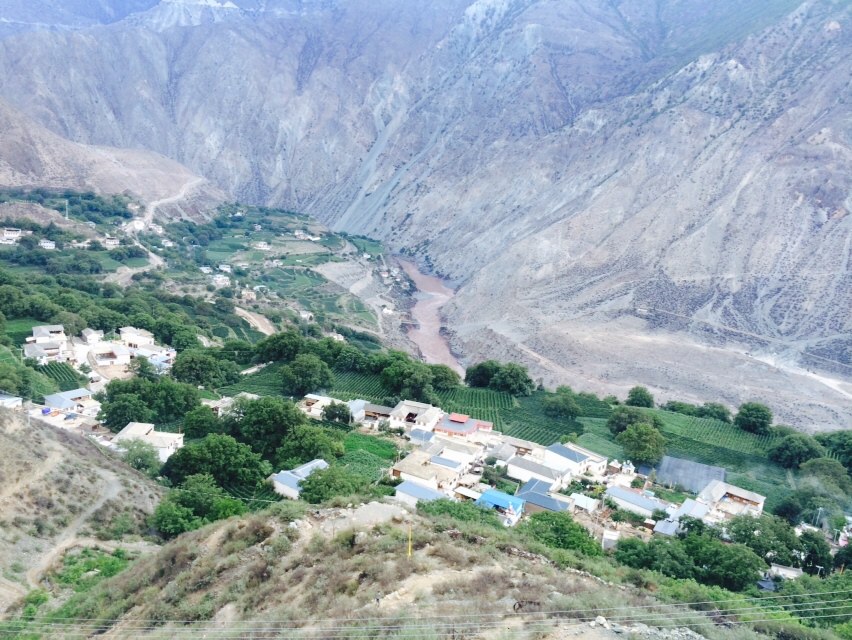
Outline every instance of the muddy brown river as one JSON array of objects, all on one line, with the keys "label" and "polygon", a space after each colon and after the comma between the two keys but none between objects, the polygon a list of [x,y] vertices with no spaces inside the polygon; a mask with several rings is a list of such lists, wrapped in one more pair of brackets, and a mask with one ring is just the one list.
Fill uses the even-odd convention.
[{"label": "muddy brown river", "polygon": [[417,291],[414,295],[415,303],[411,311],[412,318],[418,323],[418,327],[409,329],[408,336],[418,347],[425,361],[431,364],[446,364],[463,376],[464,370],[451,351],[448,342],[440,332],[442,326],[441,309],[454,295],[454,291],[445,284],[440,278],[424,274],[412,263],[405,260],[398,259],[400,266],[417,287]]}]

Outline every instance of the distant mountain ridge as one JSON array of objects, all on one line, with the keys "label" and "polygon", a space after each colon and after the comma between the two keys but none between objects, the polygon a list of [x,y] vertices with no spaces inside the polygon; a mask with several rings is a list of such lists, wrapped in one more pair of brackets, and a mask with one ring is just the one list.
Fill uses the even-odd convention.
[{"label": "distant mountain ridge", "polygon": [[[847,3],[771,1],[765,3],[556,0],[445,0],[433,3],[401,3],[388,0],[173,1],[105,4],[124,19],[100,27],[12,35],[0,41],[0,95],[57,134],[83,143],[155,150],[207,177],[235,199],[274,204],[310,213],[338,229],[373,235],[463,285],[447,312],[456,344],[470,361],[488,356],[522,358],[545,378],[617,392],[642,379],[662,394],[735,403],[749,397],[775,397],[782,417],[799,425],[838,426],[851,418],[852,280],[848,258],[852,241],[852,138],[847,100],[852,59],[852,11]],[[826,386],[802,367],[825,369],[838,379]]]}]

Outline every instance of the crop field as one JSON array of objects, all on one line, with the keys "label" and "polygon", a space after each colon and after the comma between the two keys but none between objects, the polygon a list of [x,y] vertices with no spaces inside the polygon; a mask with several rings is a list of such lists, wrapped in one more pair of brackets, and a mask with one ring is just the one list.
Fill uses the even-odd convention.
[{"label": "crop field", "polygon": [[769,448],[774,444],[775,440],[774,436],[753,434],[743,431],[732,424],[712,419],[702,418],[658,410],[651,412],[664,422],[663,432],[668,436],[681,436],[693,441],[732,451],[736,453],[750,454],[765,456]]},{"label": "crop field", "polygon": [[80,377],[75,370],[65,363],[52,362],[39,368],[39,370],[57,383],[61,392],[79,388],[82,382]]},{"label": "crop field", "polygon": [[491,410],[508,409],[516,406],[514,398],[508,393],[488,389],[472,388],[461,388],[448,391],[441,391],[437,393],[441,401],[441,407],[446,411],[455,411],[465,413],[471,413],[481,409]]},{"label": "crop field", "polygon": [[364,399],[377,404],[381,404],[382,399],[392,394],[383,384],[380,376],[376,374],[348,372],[335,372],[335,380],[333,388],[329,391],[329,395],[346,401],[358,398]]},{"label": "crop field", "polygon": [[393,462],[362,449],[351,451],[347,451],[339,460],[339,464],[352,473],[360,475],[374,481],[381,479],[385,474],[388,468],[392,466]]},{"label": "crop field", "polygon": [[242,380],[237,383],[218,389],[221,394],[227,396],[235,396],[242,392],[253,393],[262,396],[278,396],[282,395],[282,383],[279,373],[280,365],[270,365],[255,373],[244,376]]},{"label": "crop field", "polygon": [[344,446],[346,453],[362,450],[385,460],[392,461],[396,460],[398,449],[394,442],[385,438],[353,432],[346,434],[344,441]]},{"label": "crop field", "polygon": [[545,427],[538,426],[533,423],[526,423],[512,422],[502,428],[502,432],[506,435],[538,443],[544,445],[549,445],[560,440],[561,434]]},{"label": "crop field", "polygon": [[14,345],[20,345],[24,343],[27,337],[32,336],[32,327],[45,323],[38,320],[30,318],[21,318],[17,319],[7,320],[5,332],[9,337]]},{"label": "crop field", "polygon": [[580,410],[580,416],[592,418],[599,418],[608,419],[612,413],[612,409],[610,405],[604,402],[591,394],[576,394],[575,400]]}]

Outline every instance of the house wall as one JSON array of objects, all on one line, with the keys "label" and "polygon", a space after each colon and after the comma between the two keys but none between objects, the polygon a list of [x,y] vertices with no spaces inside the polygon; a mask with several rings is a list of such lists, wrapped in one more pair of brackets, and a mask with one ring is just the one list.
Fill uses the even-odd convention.
[{"label": "house wall", "polygon": [[395,496],[396,500],[401,503],[412,507],[416,507],[419,500],[415,497],[403,492],[399,493],[398,491]]},{"label": "house wall", "polygon": [[290,499],[295,500],[299,500],[299,492],[291,488],[276,481],[273,481],[273,487],[276,493]]}]

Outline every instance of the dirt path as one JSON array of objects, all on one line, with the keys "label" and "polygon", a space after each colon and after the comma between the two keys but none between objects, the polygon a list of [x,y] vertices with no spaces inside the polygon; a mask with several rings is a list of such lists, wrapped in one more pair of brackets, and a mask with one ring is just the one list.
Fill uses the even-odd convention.
[{"label": "dirt path", "polygon": [[152,222],[157,209],[163,205],[177,202],[185,198],[190,191],[205,182],[205,178],[197,178],[182,185],[180,189],[176,194],[148,203],[142,217],[132,220],[125,225],[124,229],[133,239],[134,244],[147,252],[148,265],[134,268],[123,266],[107,276],[104,281],[125,286],[129,285],[134,275],[161,267],[165,264],[162,258],[142,245],[135,235],[149,226]]},{"label": "dirt path", "polygon": [[238,316],[246,320],[254,329],[267,336],[277,333],[277,330],[271,321],[263,315],[240,307],[235,307],[235,311]]},{"label": "dirt path", "polygon": [[[55,541],[47,553],[40,557],[26,573],[26,582],[32,589],[39,588],[42,576],[68,549],[77,546],[94,546],[99,545],[106,546],[107,543],[89,538],[78,538],[77,534],[85,525],[90,517],[107,502],[120,494],[123,488],[120,478],[116,474],[100,468],[97,472],[106,484],[100,498],[76,517]],[[83,544],[88,540],[93,544]]]}]

